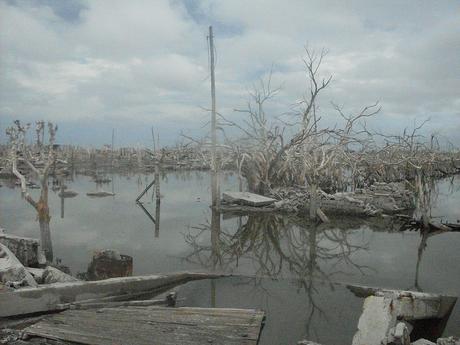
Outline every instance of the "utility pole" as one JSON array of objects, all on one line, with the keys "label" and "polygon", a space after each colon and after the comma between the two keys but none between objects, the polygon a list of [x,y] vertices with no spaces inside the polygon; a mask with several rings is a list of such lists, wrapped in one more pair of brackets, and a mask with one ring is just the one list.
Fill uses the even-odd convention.
[{"label": "utility pole", "polygon": [[113,127],[112,131],[112,135],[111,152],[111,166],[113,169],[114,161],[114,140],[115,132]]},{"label": "utility pole", "polygon": [[220,196],[218,178],[218,174],[217,151],[216,149],[217,145],[217,133],[216,108],[215,85],[215,71],[214,40],[212,26],[209,26],[209,42],[210,52],[211,86],[211,97],[212,101],[211,110],[211,139],[212,143],[211,150],[211,157],[212,193],[212,207],[218,210],[219,209],[220,199],[219,201]]}]

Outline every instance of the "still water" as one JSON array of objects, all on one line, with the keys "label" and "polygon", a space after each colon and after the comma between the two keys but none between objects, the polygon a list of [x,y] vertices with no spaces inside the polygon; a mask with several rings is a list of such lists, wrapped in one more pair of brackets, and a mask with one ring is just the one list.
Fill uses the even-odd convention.
[{"label": "still water", "polygon": [[[189,283],[176,289],[186,306],[251,308],[264,309],[267,317],[260,344],[295,344],[298,340],[306,338],[324,344],[350,344],[362,309],[362,301],[345,288],[345,283],[352,283],[460,295],[460,233],[447,233],[431,237],[423,245],[419,232],[388,232],[386,226],[370,221],[337,219],[327,226],[317,226],[299,218],[268,214],[256,216],[215,215],[210,210],[210,178],[207,172],[172,172],[161,176],[161,201],[158,205],[150,192],[143,197],[145,207],[155,220],[156,225],[134,201],[139,194],[154,177],[150,175],[109,175],[113,182],[103,186],[103,190],[116,192],[115,197],[89,198],[85,194],[98,188],[90,177],[76,176],[66,184],[80,194],[74,198],[60,199],[56,192],[50,191],[51,224],[54,253],[74,274],[85,271],[95,250],[111,248],[133,257],[134,274],[143,274],[191,270],[217,270],[235,274],[235,276],[214,281],[201,281]],[[7,232],[22,236],[39,238],[34,210],[21,199],[19,189],[4,185],[0,190],[0,224]],[[437,192],[433,202],[432,215],[455,223],[460,217],[460,177],[440,181],[437,185]],[[460,305],[456,305],[446,329],[446,334],[460,336]],[[237,190],[238,182],[235,176],[226,173],[222,178],[222,190]]]}]

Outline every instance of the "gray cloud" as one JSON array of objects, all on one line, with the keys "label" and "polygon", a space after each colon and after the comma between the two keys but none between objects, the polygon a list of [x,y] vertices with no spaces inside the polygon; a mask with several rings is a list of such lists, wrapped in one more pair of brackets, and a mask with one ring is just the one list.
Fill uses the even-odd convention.
[{"label": "gray cloud", "polygon": [[[426,128],[459,140],[454,135],[460,128],[460,58],[460,27],[458,23],[459,3],[446,1],[432,2],[305,1],[293,0],[286,2],[271,0],[262,1],[166,0],[107,1],[12,0],[0,2],[0,126],[17,117],[26,121],[43,118],[59,122],[61,129],[61,140],[79,141],[76,128],[91,127],[90,133],[99,133],[109,127],[130,128],[129,133],[139,133],[124,136],[125,144],[138,141],[150,143],[148,128],[153,125],[161,131],[165,143],[173,143],[181,129],[188,129],[194,133],[206,132],[201,127],[206,121],[206,113],[198,108],[209,104],[207,41],[207,24],[213,24],[216,33],[218,107],[228,116],[236,116],[231,110],[245,105],[247,90],[273,66],[273,82],[284,87],[269,109],[276,115],[287,110],[306,90],[307,85],[301,59],[304,45],[330,50],[322,73],[334,75],[334,82],[322,97],[320,106],[324,124],[333,124],[338,120],[330,106],[331,100],[344,105],[347,110],[354,111],[379,99],[383,107],[382,113],[371,124],[377,127],[397,130],[429,117],[431,121]],[[96,135],[92,140],[86,135],[81,139],[98,145],[108,140]]]}]

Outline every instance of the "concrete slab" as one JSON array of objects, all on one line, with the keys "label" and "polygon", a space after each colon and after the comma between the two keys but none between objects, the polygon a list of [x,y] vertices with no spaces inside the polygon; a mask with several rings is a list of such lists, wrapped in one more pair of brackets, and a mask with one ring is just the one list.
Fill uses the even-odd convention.
[{"label": "concrete slab", "polygon": [[276,199],[270,198],[260,195],[248,192],[224,192],[222,196],[223,196],[223,200],[227,202],[257,207],[271,205],[277,201]]}]

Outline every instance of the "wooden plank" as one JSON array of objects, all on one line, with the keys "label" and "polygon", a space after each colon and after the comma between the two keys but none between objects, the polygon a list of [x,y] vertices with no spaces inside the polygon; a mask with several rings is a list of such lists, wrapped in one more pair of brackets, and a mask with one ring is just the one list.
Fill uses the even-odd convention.
[{"label": "wooden plank", "polygon": [[221,274],[184,272],[170,274],[115,278],[97,281],[82,281],[50,284],[33,288],[24,288],[9,292],[4,292],[0,293],[0,317],[4,317],[56,310],[59,310],[58,305],[86,300],[104,298],[112,296],[120,296],[138,294],[140,295],[154,291],[179,285],[192,280],[211,279],[226,276]]},{"label": "wooden plank", "polygon": [[124,307],[122,308],[104,308],[97,310],[69,310],[45,319],[25,329],[24,333],[29,336],[93,345],[132,344],[143,345],[152,344],[161,345],[186,344],[190,345],[201,344],[243,344],[250,345],[257,344],[265,314],[261,311],[249,309],[194,308],[132,307]]},{"label": "wooden plank", "polygon": [[245,192],[225,192],[221,195],[223,196],[223,200],[230,203],[234,203],[252,206],[264,206],[272,204],[278,200],[253,193]]}]

